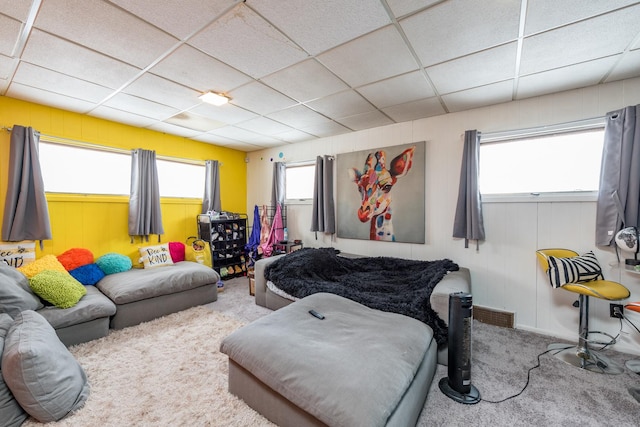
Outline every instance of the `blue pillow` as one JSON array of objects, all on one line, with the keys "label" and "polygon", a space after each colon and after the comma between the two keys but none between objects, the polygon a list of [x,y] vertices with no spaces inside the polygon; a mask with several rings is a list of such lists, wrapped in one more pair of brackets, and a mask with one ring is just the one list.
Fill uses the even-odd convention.
[{"label": "blue pillow", "polygon": [[105,274],[95,262],[94,263],[81,266],[69,271],[70,274],[77,280],[84,285],[94,285],[103,278]]},{"label": "blue pillow", "polygon": [[103,255],[96,260],[96,263],[100,269],[104,272],[105,275],[113,274],[130,270],[132,267],[132,262],[130,258],[121,254],[113,253],[108,253]]}]

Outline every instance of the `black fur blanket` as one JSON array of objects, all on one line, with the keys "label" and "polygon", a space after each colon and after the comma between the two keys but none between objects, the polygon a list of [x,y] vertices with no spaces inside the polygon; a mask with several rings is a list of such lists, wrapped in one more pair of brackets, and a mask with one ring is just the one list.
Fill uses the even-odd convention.
[{"label": "black fur blanket", "polygon": [[447,259],[432,261],[420,261],[389,257],[348,258],[339,256],[333,248],[305,248],[288,254],[265,267],[265,278],[290,295],[300,298],[319,292],[333,293],[355,301],[374,309],[406,315],[421,321],[432,327],[437,344],[441,344],[447,342],[447,328],[445,322],[435,313],[430,304],[430,296],[437,283],[450,271],[458,271],[458,265]]}]

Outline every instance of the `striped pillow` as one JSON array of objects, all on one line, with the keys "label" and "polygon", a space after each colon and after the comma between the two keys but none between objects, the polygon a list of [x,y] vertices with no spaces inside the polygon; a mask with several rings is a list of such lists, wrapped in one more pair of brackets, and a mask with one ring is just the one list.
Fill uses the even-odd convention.
[{"label": "striped pillow", "polygon": [[603,279],[602,270],[593,252],[589,251],[583,255],[569,258],[562,258],[551,256],[548,257],[549,268],[547,271],[551,284],[555,289],[566,284],[584,282],[599,279]]}]

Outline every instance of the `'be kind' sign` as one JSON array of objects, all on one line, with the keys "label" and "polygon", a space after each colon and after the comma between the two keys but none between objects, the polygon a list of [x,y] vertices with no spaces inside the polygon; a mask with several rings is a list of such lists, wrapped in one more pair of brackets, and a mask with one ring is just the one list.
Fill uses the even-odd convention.
[{"label": "'be kind' sign", "polygon": [[35,241],[22,241],[20,242],[0,242],[0,262],[12,267],[17,268],[22,267],[36,260],[35,253]]}]

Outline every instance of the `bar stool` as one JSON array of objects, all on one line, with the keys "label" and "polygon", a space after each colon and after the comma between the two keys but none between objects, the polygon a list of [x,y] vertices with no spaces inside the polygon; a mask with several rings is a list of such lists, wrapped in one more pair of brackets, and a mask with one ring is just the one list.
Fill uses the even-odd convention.
[{"label": "bar stool", "polygon": [[554,249],[543,249],[536,251],[539,264],[548,275],[552,286],[561,288],[567,291],[579,294],[579,300],[573,305],[580,308],[579,321],[579,338],[577,346],[569,346],[561,343],[548,345],[548,350],[558,350],[553,354],[558,358],[574,366],[594,372],[612,374],[619,374],[625,371],[622,367],[589,347],[589,343],[597,343],[589,340],[589,334],[601,334],[609,337],[615,344],[615,338],[606,333],[598,331],[590,331],[588,327],[589,319],[589,296],[611,301],[621,300],[629,297],[630,293],[628,289],[619,283],[605,280],[595,257],[591,252],[581,257],[577,252],[566,249],[556,248]]}]

